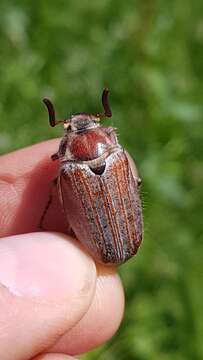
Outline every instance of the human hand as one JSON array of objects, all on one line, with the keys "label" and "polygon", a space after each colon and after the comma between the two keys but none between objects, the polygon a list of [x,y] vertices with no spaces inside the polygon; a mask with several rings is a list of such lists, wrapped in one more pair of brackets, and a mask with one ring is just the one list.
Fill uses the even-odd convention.
[{"label": "human hand", "polygon": [[75,240],[64,234],[65,228],[63,214],[56,200],[45,218],[45,229],[58,231],[36,232],[38,224],[49,195],[51,181],[58,175],[58,163],[50,161],[50,156],[57,147],[57,140],[50,140],[0,157],[0,232],[1,236],[0,249],[0,360],[59,360],[72,359],[71,355],[76,355],[90,350],[109,339],[116,331],[121,321],[124,305],[123,289],[119,278],[114,269],[97,264],[89,257]]}]

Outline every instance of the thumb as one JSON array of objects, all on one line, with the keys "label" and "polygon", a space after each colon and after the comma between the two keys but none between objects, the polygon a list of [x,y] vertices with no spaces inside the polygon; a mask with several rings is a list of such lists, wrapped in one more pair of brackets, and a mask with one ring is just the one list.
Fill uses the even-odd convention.
[{"label": "thumb", "polygon": [[76,245],[68,238],[62,234],[50,233],[34,233],[2,238],[0,242],[0,353],[0,359],[9,360],[27,360],[35,356],[53,344],[63,334],[77,323],[88,309],[94,294],[94,289],[96,278],[96,270],[93,261]]}]

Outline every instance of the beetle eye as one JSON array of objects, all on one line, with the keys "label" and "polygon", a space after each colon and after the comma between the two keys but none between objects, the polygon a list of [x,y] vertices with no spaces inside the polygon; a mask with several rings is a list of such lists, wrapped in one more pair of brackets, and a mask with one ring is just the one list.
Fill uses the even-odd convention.
[{"label": "beetle eye", "polygon": [[141,186],[142,182],[142,179],[140,178],[138,178],[137,182],[138,180],[138,186]]}]

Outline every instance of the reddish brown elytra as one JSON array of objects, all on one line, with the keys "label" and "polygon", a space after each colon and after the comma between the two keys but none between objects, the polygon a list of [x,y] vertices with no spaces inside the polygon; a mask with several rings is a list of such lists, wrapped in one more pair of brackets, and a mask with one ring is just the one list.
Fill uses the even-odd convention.
[{"label": "reddish brown elytra", "polygon": [[[80,113],[72,115],[70,119],[56,121],[54,107],[48,98],[43,100],[48,109],[50,125],[54,126],[60,123],[64,124],[65,133],[61,141],[58,152],[52,155],[52,160],[60,159],[60,168],[57,180],[58,192],[67,221],[75,235],[84,246],[94,259],[102,263],[114,265],[123,263],[136,254],[141,242],[143,231],[142,212],[139,191],[140,180],[135,166],[130,164],[127,152],[119,145],[116,134],[115,129],[111,127],[102,127],[99,120],[104,117],[111,117],[112,115],[108,100],[109,89],[104,89],[102,95],[103,113],[99,114]],[[48,207],[47,206],[42,218],[43,219]]]}]

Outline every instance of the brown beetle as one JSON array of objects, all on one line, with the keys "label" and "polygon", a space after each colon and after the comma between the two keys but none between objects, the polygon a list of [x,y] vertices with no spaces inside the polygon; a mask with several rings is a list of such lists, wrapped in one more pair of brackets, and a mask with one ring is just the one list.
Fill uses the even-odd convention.
[{"label": "brown beetle", "polygon": [[[104,117],[111,117],[112,113],[108,101],[108,89],[104,89],[102,96],[102,102],[104,109],[104,113],[94,115],[86,113],[80,113],[73,115],[67,120],[56,121],[54,107],[48,98],[43,100],[48,109],[50,125],[54,126],[59,123],[63,123],[65,132],[60,144],[58,152],[52,156],[52,160],[60,159],[60,170],[57,182],[59,196],[67,220],[73,232],[91,255],[98,261],[107,264],[121,264],[136,254],[141,242],[143,230],[142,219],[142,212],[139,191],[140,180],[136,168],[131,165],[126,151],[119,145],[115,131],[112,127],[105,128],[100,126],[100,119]],[[43,216],[47,210],[47,206]]]}]

